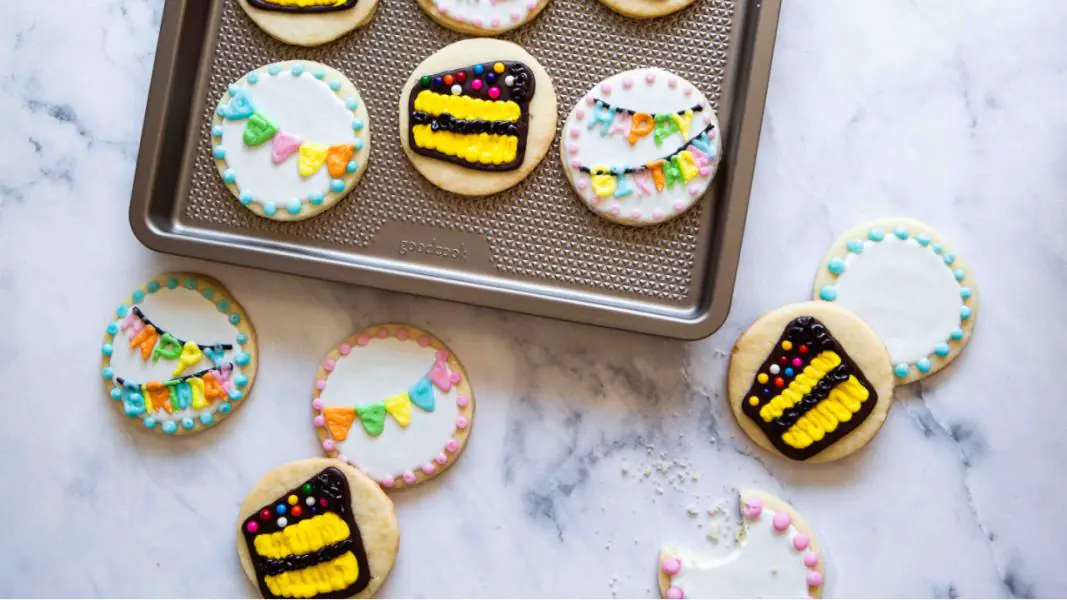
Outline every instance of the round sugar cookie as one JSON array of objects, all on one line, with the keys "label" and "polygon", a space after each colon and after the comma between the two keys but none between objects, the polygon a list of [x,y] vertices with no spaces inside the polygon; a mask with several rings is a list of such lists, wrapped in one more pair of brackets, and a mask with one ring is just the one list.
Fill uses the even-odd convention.
[{"label": "round sugar cookie", "polygon": [[784,306],[760,317],[735,343],[728,369],[728,397],[734,414],[742,430],[764,449],[793,460],[817,463],[843,458],[866,445],[881,428],[892,400],[893,376],[884,344],[867,324],[848,311],[824,302],[806,302]]},{"label": "round sugar cookie", "polygon": [[237,0],[241,7],[254,23],[274,38],[292,45],[311,47],[329,43],[366,24],[373,18],[378,0]]},{"label": "round sugar cookie", "polygon": [[905,218],[889,218],[857,226],[847,231],[834,243],[821,263],[814,283],[814,297],[850,310],[865,320],[883,340],[888,348],[897,382],[903,384],[919,380],[944,368],[963,350],[973,334],[979,307],[978,292],[973,274],[962,257],[933,229],[917,220]]},{"label": "round sugar cookie", "polygon": [[280,221],[295,221],[310,218],[332,207],[350,192],[367,169],[370,152],[370,129],[367,109],[356,87],[341,73],[325,65],[310,61],[296,60],[270,64],[252,71],[231,85],[221,99],[213,118],[211,151],[223,182],[239,202],[257,215]]},{"label": "round sugar cookie", "polygon": [[548,4],[549,0],[417,0],[419,5],[440,25],[457,32],[477,36],[494,36],[515,29],[533,20]]},{"label": "round sugar cookie", "polygon": [[603,4],[615,12],[634,19],[648,19],[667,15],[679,11],[693,3],[694,0],[600,0]]},{"label": "round sugar cookie", "polygon": [[403,149],[417,170],[437,187],[460,195],[483,196],[506,190],[524,180],[545,156],[555,135],[557,119],[556,95],[548,74],[535,58],[514,43],[488,38],[461,40],[443,48],[423,61],[414,71],[400,94],[399,130]]},{"label": "round sugar cookie", "polygon": [[247,401],[257,373],[258,357],[255,330],[245,311],[224,286],[212,277],[188,273],[166,273],[155,277],[136,289],[118,305],[105,330],[101,365],[104,388],[116,410],[145,429],[167,435],[182,435],[202,431],[218,424]]},{"label": "round sugar cookie", "polygon": [[384,324],[370,327],[348,338],[329,353],[317,371],[312,400],[313,422],[327,454],[353,464],[388,489],[408,487],[433,478],[448,469],[459,457],[466,445],[474,419],[475,402],[473,392],[462,365],[442,342],[429,333],[409,325]]},{"label": "round sugar cookie", "polygon": [[375,483],[357,470],[338,460],[314,458],[285,464],[270,471],[257,483],[241,504],[237,527],[237,550],[243,570],[265,598],[370,598],[382,586],[394,565],[399,543],[399,531],[392,501]]},{"label": "round sugar cookie", "polygon": [[675,218],[699,202],[715,176],[721,157],[721,137],[716,113],[705,95],[681,77],[659,68],[643,68],[616,74],[593,87],[578,101],[565,122],[560,144],[560,155],[566,175],[581,200],[595,213],[614,222],[630,225],[652,225]]},{"label": "round sugar cookie", "polygon": [[667,546],[660,551],[657,575],[661,597],[670,599],[693,598],[822,598],[826,572],[815,535],[806,521],[788,504],[772,495],[756,490],[739,490],[739,504],[741,523],[732,553],[724,557],[704,556],[690,549]]}]

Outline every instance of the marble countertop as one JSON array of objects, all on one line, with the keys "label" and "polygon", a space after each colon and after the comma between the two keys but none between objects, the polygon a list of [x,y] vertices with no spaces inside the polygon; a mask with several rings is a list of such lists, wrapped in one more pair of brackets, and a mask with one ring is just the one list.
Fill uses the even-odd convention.
[{"label": "marble countertop", "polygon": [[[142,247],[130,233],[126,210],[163,0],[92,0],[80,2],[6,2],[0,11],[0,287],[0,377],[4,410],[0,423],[0,508],[11,520],[0,535],[0,595],[244,596],[256,593],[238,566],[233,525],[241,498],[261,474],[277,464],[318,453],[307,417],[309,374],[338,335],[381,320],[404,320],[433,330],[462,357],[478,390],[479,419],[466,455],[446,477],[395,498],[402,531],[401,553],[383,596],[654,597],[655,558],[662,542],[714,548],[705,538],[707,516],[686,509],[708,506],[734,486],[756,486],[785,497],[810,521],[828,550],[831,596],[1067,596],[1067,534],[1058,520],[1067,438],[1058,404],[1065,399],[1062,362],[1067,331],[1067,45],[1067,3],[1059,1],[786,0],[783,10],[741,265],[730,319],[715,336],[690,344],[155,254]],[[864,219],[896,215],[914,216],[940,229],[970,261],[984,297],[976,338],[951,371],[900,392],[883,431],[866,450],[829,466],[795,465],[767,456],[740,432],[723,399],[725,356],[739,332],[763,311],[808,296],[814,267],[838,231]],[[161,440],[125,426],[102,403],[95,354],[105,317],[121,296],[153,274],[166,269],[205,271],[222,279],[257,320],[263,365],[252,408],[195,439]]]}]

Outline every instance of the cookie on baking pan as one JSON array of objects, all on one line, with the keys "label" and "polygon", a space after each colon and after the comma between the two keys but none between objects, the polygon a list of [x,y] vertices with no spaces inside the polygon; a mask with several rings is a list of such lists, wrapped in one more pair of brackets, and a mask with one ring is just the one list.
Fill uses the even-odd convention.
[{"label": "cookie on baking pan", "polygon": [[440,25],[461,33],[478,36],[490,36],[506,32],[519,27],[532,20],[548,5],[549,0],[417,0],[419,5]]},{"label": "cookie on baking pan", "polygon": [[690,83],[668,71],[656,68],[643,68],[617,74],[596,85],[574,107],[564,125],[560,153],[564,171],[579,197],[592,211],[609,220],[628,225],[652,225],[677,217],[700,201],[715,175],[721,156],[721,143],[718,121],[709,100]]},{"label": "cookie on baking pan", "polygon": [[849,311],[824,302],[806,302],[782,307],[760,317],[737,341],[732,352],[728,370],[728,397],[734,414],[740,426],[750,438],[767,450],[797,461],[826,462],[841,458],[865,446],[881,428],[892,400],[893,376],[884,344],[867,324]]},{"label": "cookie on baking pan", "polygon": [[330,352],[319,368],[312,398],[313,421],[326,453],[353,464],[388,489],[410,486],[430,479],[446,470],[456,461],[466,445],[473,422],[475,403],[471,387],[462,365],[442,342],[427,332],[408,325],[386,324],[373,326],[348,338]]},{"label": "cookie on baking pan", "polygon": [[615,12],[634,19],[648,19],[667,15],[678,11],[692,4],[694,0],[601,0],[601,2]]},{"label": "cookie on baking pan", "polygon": [[219,103],[213,120],[211,149],[223,182],[240,203],[258,215],[280,221],[294,221],[310,218],[332,207],[350,192],[367,168],[370,150],[370,132],[367,110],[357,89],[343,74],[325,65],[310,61],[297,60],[275,63],[256,69],[229,86]]},{"label": "cookie on baking pan", "polygon": [[374,482],[352,467],[336,460],[314,458],[285,464],[267,473],[246,497],[240,507],[237,548],[243,569],[265,598],[370,598],[382,585],[392,569],[398,549],[399,535],[393,503]]},{"label": "cookie on baking pan", "polygon": [[912,382],[943,369],[961,352],[971,338],[978,314],[979,299],[973,275],[962,257],[932,228],[914,219],[889,218],[857,226],[845,232],[833,245],[821,263],[814,284],[815,299],[834,303],[853,312],[865,320],[884,341],[888,349],[898,384]]},{"label": "cookie on baking pan", "polygon": [[102,373],[105,388],[118,412],[151,431],[168,435],[195,433],[216,425],[246,402],[256,375],[258,360],[255,331],[245,311],[221,283],[207,276],[187,273],[166,273],[151,279],[120,304],[107,325],[102,348]]},{"label": "cookie on baking pan", "polygon": [[256,25],[273,37],[285,43],[301,46],[318,46],[332,41],[369,22],[376,12],[377,0],[237,0],[241,7]]},{"label": "cookie on baking pan", "polygon": [[416,169],[437,187],[460,195],[481,196],[496,193],[516,185],[531,173],[547,152],[555,135],[557,116],[555,91],[547,73],[535,59],[518,45],[496,39],[481,38],[463,40],[449,45],[427,58],[416,68],[401,92],[399,127],[402,147]]},{"label": "cookie on baking pan", "polygon": [[741,522],[733,552],[725,557],[707,557],[688,549],[666,546],[660,553],[658,575],[659,588],[663,598],[822,598],[825,576],[825,564],[821,558],[814,533],[801,516],[787,503],[767,493],[753,490],[740,490],[739,495]]}]

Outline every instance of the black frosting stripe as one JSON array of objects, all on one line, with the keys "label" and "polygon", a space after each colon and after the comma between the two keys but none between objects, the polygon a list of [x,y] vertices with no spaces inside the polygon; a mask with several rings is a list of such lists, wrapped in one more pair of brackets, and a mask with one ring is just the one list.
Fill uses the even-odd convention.
[{"label": "black frosting stripe", "polygon": [[815,407],[818,403],[827,398],[834,387],[847,381],[851,375],[848,366],[841,364],[828,372],[814,387],[811,391],[807,394],[795,405],[783,411],[782,415],[774,419],[772,423],[784,432],[794,425],[799,419]]},{"label": "black frosting stripe", "polygon": [[309,553],[297,555],[291,555],[281,558],[271,558],[261,557],[260,562],[265,576],[271,576],[280,574],[284,572],[304,569],[339,557],[348,552],[352,551],[354,544],[350,537],[337,543],[326,546],[318,550]]},{"label": "black frosting stripe", "polygon": [[339,5],[295,6],[279,5],[269,0],[247,0],[251,6],[264,10],[281,12],[300,13],[325,13],[346,10],[352,8],[356,5],[358,0],[346,0],[343,4]]},{"label": "black frosting stripe", "polygon": [[504,121],[472,120],[458,119],[447,113],[437,116],[421,111],[415,111],[411,117],[413,125],[430,125],[432,131],[448,131],[463,134],[476,134],[485,133],[512,136],[518,136],[519,128],[517,122]]}]

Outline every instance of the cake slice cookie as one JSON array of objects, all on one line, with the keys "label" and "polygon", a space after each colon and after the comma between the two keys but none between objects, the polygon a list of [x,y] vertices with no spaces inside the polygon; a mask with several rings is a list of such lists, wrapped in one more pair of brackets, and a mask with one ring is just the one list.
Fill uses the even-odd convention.
[{"label": "cake slice cookie", "polygon": [[236,0],[240,6],[254,23],[274,38],[288,44],[311,47],[329,43],[368,23],[374,16],[378,0]]}]

